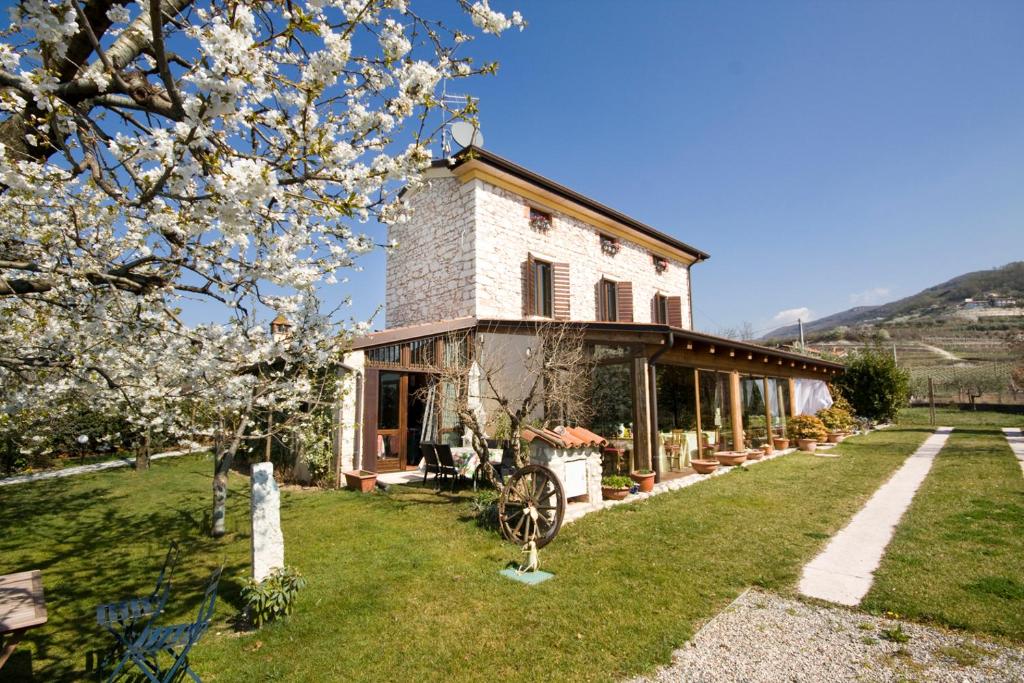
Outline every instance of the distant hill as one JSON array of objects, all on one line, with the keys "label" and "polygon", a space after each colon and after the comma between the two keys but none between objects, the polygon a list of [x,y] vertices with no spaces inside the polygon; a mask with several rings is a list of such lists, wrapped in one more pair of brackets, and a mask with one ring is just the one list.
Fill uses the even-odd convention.
[{"label": "distant hill", "polygon": [[[1017,261],[999,268],[968,273],[931,287],[911,296],[882,305],[854,307],[845,311],[804,323],[805,336],[814,333],[824,333],[843,326],[851,328],[864,326],[877,327],[887,324],[927,323],[971,314],[964,307],[964,301],[969,298],[981,300],[991,293],[1017,300],[1019,306],[1024,307],[1024,261]],[[798,325],[790,325],[775,329],[761,338],[766,341],[778,341],[791,340],[798,336]]]}]

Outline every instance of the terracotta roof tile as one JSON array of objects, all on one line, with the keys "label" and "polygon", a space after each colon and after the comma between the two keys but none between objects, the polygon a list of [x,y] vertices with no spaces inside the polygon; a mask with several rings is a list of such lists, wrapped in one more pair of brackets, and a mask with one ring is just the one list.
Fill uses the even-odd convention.
[{"label": "terracotta roof tile", "polygon": [[527,426],[522,430],[523,438],[530,442],[537,438],[554,447],[568,449],[602,447],[608,444],[606,439],[586,429],[579,427],[569,427],[559,426],[552,429],[545,429]]}]

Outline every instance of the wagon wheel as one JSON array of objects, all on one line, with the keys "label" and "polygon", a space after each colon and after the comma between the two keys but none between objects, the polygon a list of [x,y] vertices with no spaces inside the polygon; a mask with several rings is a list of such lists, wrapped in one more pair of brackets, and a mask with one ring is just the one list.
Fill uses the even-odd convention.
[{"label": "wagon wheel", "polygon": [[559,531],[565,512],[565,497],[563,487],[555,474],[545,466],[530,464],[515,471],[510,477],[502,492],[498,506],[499,523],[505,539],[523,546],[532,539],[539,549],[552,541]]}]

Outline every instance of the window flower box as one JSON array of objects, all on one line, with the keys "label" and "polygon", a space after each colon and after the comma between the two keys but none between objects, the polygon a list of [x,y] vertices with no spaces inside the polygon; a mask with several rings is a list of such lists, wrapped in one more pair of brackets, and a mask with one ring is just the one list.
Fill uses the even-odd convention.
[{"label": "window flower box", "polygon": [[552,215],[539,210],[531,208],[529,212],[529,223],[531,228],[536,231],[542,233],[547,233],[552,224]]},{"label": "window flower box", "polygon": [[656,273],[661,274],[667,270],[668,266],[668,260],[664,257],[656,255],[652,255],[652,259],[653,263]]},{"label": "window flower box", "polygon": [[603,253],[609,256],[615,256],[621,249],[621,244],[617,238],[606,235],[601,235],[600,240],[601,248]]}]

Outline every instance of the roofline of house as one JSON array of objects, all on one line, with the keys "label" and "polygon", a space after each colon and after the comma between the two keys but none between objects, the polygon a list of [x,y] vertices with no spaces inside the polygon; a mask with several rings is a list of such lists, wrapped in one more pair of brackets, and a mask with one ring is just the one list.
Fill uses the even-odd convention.
[{"label": "roofline of house", "polygon": [[[726,338],[662,324],[590,321],[565,321],[564,324],[580,327],[587,331],[626,332],[650,333],[661,336],[675,335],[676,342],[697,342],[750,353],[768,354],[773,357],[842,371],[846,367],[841,363],[743,341]],[[482,329],[486,331],[516,331],[551,324],[550,320],[531,320],[463,317],[455,319],[380,331],[368,334],[355,340],[352,350],[361,350],[469,329]]]},{"label": "roofline of house", "polygon": [[489,151],[475,146],[470,146],[460,150],[452,159],[440,159],[432,162],[432,167],[441,167],[453,169],[472,160],[478,160],[522,180],[535,185],[562,198],[578,204],[611,220],[622,224],[672,248],[690,254],[697,262],[709,259],[709,254],[597,201]]}]

